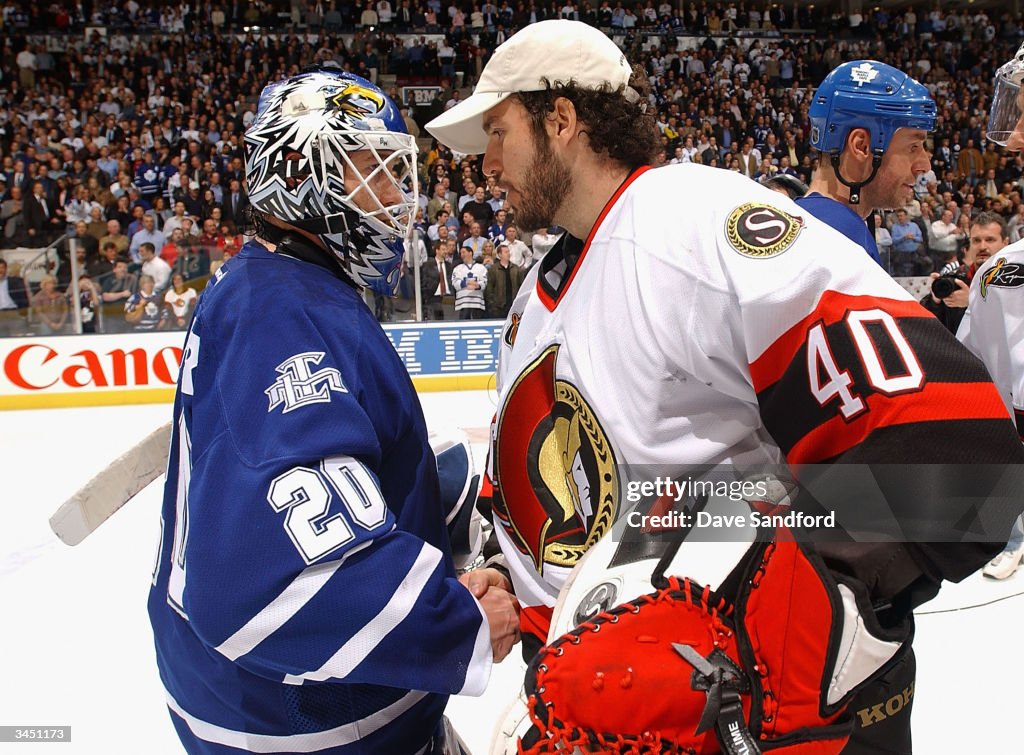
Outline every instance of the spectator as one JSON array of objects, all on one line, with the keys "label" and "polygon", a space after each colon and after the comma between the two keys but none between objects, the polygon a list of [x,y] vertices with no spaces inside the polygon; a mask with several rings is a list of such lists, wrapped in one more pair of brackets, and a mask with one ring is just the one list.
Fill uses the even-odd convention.
[{"label": "spectator", "polygon": [[232,228],[238,227],[242,223],[249,204],[248,196],[243,189],[239,179],[234,178],[229,181],[229,187],[223,203],[224,216],[224,220],[230,224]]},{"label": "spectator", "polygon": [[21,189],[14,185],[10,190],[6,199],[0,202],[0,223],[3,229],[4,238],[12,245],[26,235],[25,226],[24,205],[22,199]]},{"label": "spectator", "polygon": [[165,261],[173,269],[183,246],[184,230],[180,227],[176,227],[170,235],[167,242],[159,252],[159,257]]},{"label": "spectator", "polygon": [[32,184],[32,194],[25,200],[23,212],[27,234],[34,243],[42,245],[49,243],[64,228],[63,210],[55,207],[45,194],[44,185],[38,181]]},{"label": "spectator", "polygon": [[532,264],[532,250],[522,241],[518,237],[518,228],[514,225],[510,224],[506,230],[505,240],[510,252],[510,262],[523,270],[524,272],[528,270]]},{"label": "spectator", "polygon": [[557,228],[543,228],[534,233],[531,240],[532,254],[532,260],[531,264],[536,264],[540,262],[551,248],[556,244],[560,236]]},{"label": "spectator", "polygon": [[93,334],[101,332],[101,300],[98,288],[88,273],[84,273],[79,276],[78,288],[79,309],[81,317],[81,334]]},{"label": "spectator", "polygon": [[18,80],[22,89],[28,91],[33,91],[36,87],[37,58],[32,44],[26,44],[24,49],[17,54],[16,62],[18,69]]},{"label": "spectator", "polygon": [[972,185],[980,179],[984,172],[984,163],[982,154],[975,144],[974,139],[968,138],[966,144],[960,151],[957,160],[957,169],[959,177],[967,179]]},{"label": "spectator", "polygon": [[129,297],[125,305],[125,311],[124,320],[131,325],[134,331],[152,331],[162,328],[168,317],[167,311],[162,305],[160,294],[155,291],[154,279],[150,275],[142,274],[139,278],[139,288],[137,292]]},{"label": "spectator", "polygon": [[36,331],[41,335],[56,335],[63,332],[67,323],[68,311],[68,301],[62,292],[58,290],[56,278],[52,275],[44,275],[40,282],[40,288],[32,298],[31,305],[33,320]]},{"label": "spectator", "polygon": [[485,310],[484,291],[487,285],[487,270],[481,263],[475,262],[471,247],[463,246],[461,250],[461,258],[462,262],[453,269],[451,282],[455,293],[455,309],[459,320],[482,319]]},{"label": "spectator", "polygon": [[162,294],[169,284],[172,272],[171,267],[157,255],[153,244],[149,242],[143,242],[138,248],[141,266],[140,284],[142,276],[147,276],[153,281],[155,294]]},{"label": "spectator", "polygon": [[107,234],[98,240],[101,250],[107,243],[113,243],[117,251],[118,255],[127,258],[130,242],[129,238],[121,232],[121,224],[117,219],[107,220],[106,226]]},{"label": "spectator", "polygon": [[138,278],[136,274],[128,272],[128,264],[124,259],[119,259],[114,262],[113,273],[102,281],[101,288],[101,298],[104,304],[117,305],[113,307],[104,307],[107,315],[104,319],[106,332],[125,332],[124,318],[125,304],[138,289]]},{"label": "spectator", "polygon": [[126,227],[126,233],[130,240],[143,228],[143,222],[147,212],[144,203],[137,201],[130,204],[131,208],[130,213],[131,218]]},{"label": "spectator", "polygon": [[885,224],[882,212],[876,211],[873,214],[872,222],[874,226],[874,238],[879,254],[879,263],[887,272],[892,273],[892,267],[891,256],[893,243],[891,233]]},{"label": "spectator", "polygon": [[447,237],[448,230],[447,223],[450,213],[446,210],[438,210],[435,222],[427,227],[427,236],[430,241],[435,242],[440,237],[441,229],[444,229],[445,237]]},{"label": "spectator", "polygon": [[56,248],[58,253],[64,259],[70,259],[70,249],[73,244],[84,251],[85,262],[89,264],[96,260],[99,254],[99,243],[93,236],[88,233],[88,224],[84,221],[78,221],[74,226],[71,234],[60,241]]},{"label": "spectator", "polygon": [[99,256],[87,268],[88,273],[101,288],[107,277],[113,274],[114,265],[118,258],[117,246],[113,242],[109,241],[101,246]]},{"label": "spectator", "polygon": [[469,235],[462,241],[461,247],[471,249],[472,257],[474,259],[481,257],[485,244],[489,240],[481,234],[481,223],[474,221],[469,224]]},{"label": "spectator", "polygon": [[104,219],[102,206],[97,204],[90,209],[90,217],[87,226],[87,233],[98,242],[107,234],[107,221]]},{"label": "spectator", "polygon": [[495,261],[495,249],[494,242],[486,238],[481,253],[476,257],[476,261],[481,262],[488,271],[489,272]]},{"label": "spectator", "polygon": [[490,188],[490,194],[487,200],[495,216],[502,210],[505,204],[504,191],[495,183]]},{"label": "spectator", "polygon": [[198,239],[199,245],[205,253],[208,259],[216,259],[220,257],[225,243],[225,238],[221,235],[217,221],[213,218],[207,218],[203,223],[202,232]]},{"label": "spectator", "polygon": [[[436,224],[438,215],[447,201],[447,191],[445,185],[441,180],[434,184],[433,190],[433,194],[427,205],[427,217]],[[443,166],[438,165],[439,169],[443,170]]]},{"label": "spectator", "polygon": [[170,329],[183,330],[187,328],[198,296],[194,288],[186,286],[183,276],[179,273],[173,273],[171,280],[171,287],[164,293],[164,304],[168,311],[165,321]]},{"label": "spectator", "polygon": [[889,228],[893,242],[893,252],[895,257],[894,271],[897,276],[913,276],[917,274],[924,249],[920,227],[909,219],[907,210],[901,207],[896,214],[896,222]]},{"label": "spectator", "polygon": [[[141,264],[145,261],[141,258],[140,249],[143,244],[148,244],[153,249],[162,249],[166,242],[166,238],[162,232],[156,228],[156,220],[154,214],[148,213],[141,218],[141,229],[132,235],[129,250],[130,257],[136,264]],[[164,283],[166,286],[166,278]]]},{"label": "spectator", "polygon": [[[187,281],[208,276],[212,261],[206,247],[200,245],[200,239],[185,231],[180,241],[176,243],[178,254],[173,270],[182,274]],[[190,221],[186,220],[186,230]]]},{"label": "spectator", "polygon": [[142,198],[151,203],[158,196],[160,189],[160,172],[153,160],[153,151],[145,151],[141,164],[135,169],[134,184],[138,188]]},{"label": "spectator", "polygon": [[25,328],[24,316],[28,306],[28,298],[24,280],[18,275],[8,273],[8,265],[5,259],[0,258],[0,336],[21,335]]},{"label": "spectator", "polygon": [[487,286],[485,290],[486,313],[490,317],[504,320],[508,315],[511,306],[522,284],[525,275],[521,267],[511,263],[509,245],[502,241],[497,248],[498,259],[488,270]]},{"label": "spectator", "polygon": [[487,232],[488,238],[494,241],[499,241],[504,239],[507,231],[510,226],[507,219],[507,211],[503,209],[498,209],[495,213],[494,222],[488,227]]},{"label": "spectator", "polygon": [[945,209],[942,213],[940,218],[931,223],[929,235],[929,253],[932,258],[934,270],[938,271],[942,269],[944,265],[952,260],[956,260],[957,254],[962,237],[962,233],[953,220],[953,210]]},{"label": "spectator", "polygon": [[[172,215],[162,225],[161,230],[166,238],[170,238],[174,230],[183,227],[184,223],[184,218],[189,217],[186,213],[185,204],[182,200],[176,200],[173,206]],[[191,232],[196,236],[200,235],[198,229],[193,224]]]},{"label": "spectator", "polygon": [[1024,201],[1017,205],[1013,214],[1007,224],[1009,238],[1011,243],[1015,243],[1024,237]]}]

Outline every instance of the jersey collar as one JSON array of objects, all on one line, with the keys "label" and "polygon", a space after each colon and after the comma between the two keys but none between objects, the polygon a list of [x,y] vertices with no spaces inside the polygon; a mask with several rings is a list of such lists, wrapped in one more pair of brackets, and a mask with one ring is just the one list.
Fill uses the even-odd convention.
[{"label": "jersey collar", "polygon": [[589,249],[591,242],[609,212],[629,186],[641,175],[653,166],[645,165],[633,171],[618,188],[605,205],[586,240],[582,242],[566,232],[562,236],[541,261],[536,290],[539,299],[549,311],[553,311],[567,292]]}]

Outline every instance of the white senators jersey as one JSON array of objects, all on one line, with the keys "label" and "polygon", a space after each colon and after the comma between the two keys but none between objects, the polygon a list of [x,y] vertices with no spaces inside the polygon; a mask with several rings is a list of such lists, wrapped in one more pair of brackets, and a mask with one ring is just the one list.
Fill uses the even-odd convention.
[{"label": "white senators jersey", "polygon": [[973,280],[969,296],[969,305],[956,337],[985,363],[1008,409],[1015,420],[1018,431],[1024,439],[1024,241],[1019,241],[989,258],[977,272]]},{"label": "white senators jersey", "polygon": [[[690,164],[638,169],[617,189],[585,242],[566,235],[530,273],[512,307],[501,339],[498,375],[499,408],[493,423],[489,467],[495,528],[523,606],[522,629],[544,640],[559,591],[579,557],[609,530],[623,499],[623,465],[653,465],[672,475],[695,465],[900,461],[926,463],[965,460],[975,449],[999,449],[992,460],[1006,458],[1006,441],[1015,437],[999,397],[979,362],[856,245],[785,198],[736,173]],[[965,558],[926,554],[938,573],[964,576],[984,562],[986,556]]]}]

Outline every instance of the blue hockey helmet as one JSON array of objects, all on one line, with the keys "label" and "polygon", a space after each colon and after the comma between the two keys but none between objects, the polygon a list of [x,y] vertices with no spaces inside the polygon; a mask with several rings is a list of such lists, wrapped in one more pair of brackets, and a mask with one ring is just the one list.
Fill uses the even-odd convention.
[{"label": "blue hockey helmet", "polygon": [[[335,69],[322,68],[305,72],[267,85],[261,93],[255,118],[245,133],[247,184],[253,209],[317,235],[346,268],[356,283],[382,293],[392,293],[397,286],[399,268],[404,252],[404,240],[413,224],[417,200],[416,171],[416,144],[395,104],[381,89],[361,77]],[[354,162],[355,153],[369,154],[371,159]]]},{"label": "blue hockey helmet", "polygon": [[809,109],[811,128],[810,142],[814,148],[827,153],[842,151],[849,131],[854,128],[865,128],[870,132],[874,151],[882,154],[887,148],[896,130],[900,128],[911,128],[932,132],[936,122],[936,105],[927,88],[902,71],[883,63],[869,60],[857,60],[844,63],[834,69],[824,80],[815,93]]}]

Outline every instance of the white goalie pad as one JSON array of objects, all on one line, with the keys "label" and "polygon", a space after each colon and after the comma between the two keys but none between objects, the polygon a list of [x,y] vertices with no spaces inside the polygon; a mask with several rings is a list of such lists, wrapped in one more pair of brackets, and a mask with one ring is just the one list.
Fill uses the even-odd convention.
[{"label": "white goalie pad", "polygon": [[[616,565],[612,563],[620,543],[615,536],[619,530],[615,528],[586,552],[569,575],[556,603],[547,640],[552,641],[599,612],[654,590],[651,579],[664,547],[651,557]],[[753,541],[754,530],[732,530],[719,542],[702,541],[696,536],[683,542],[664,574],[688,577],[701,584],[717,587],[747,551]],[[738,510],[737,503],[712,499],[705,510],[710,515]]]}]

